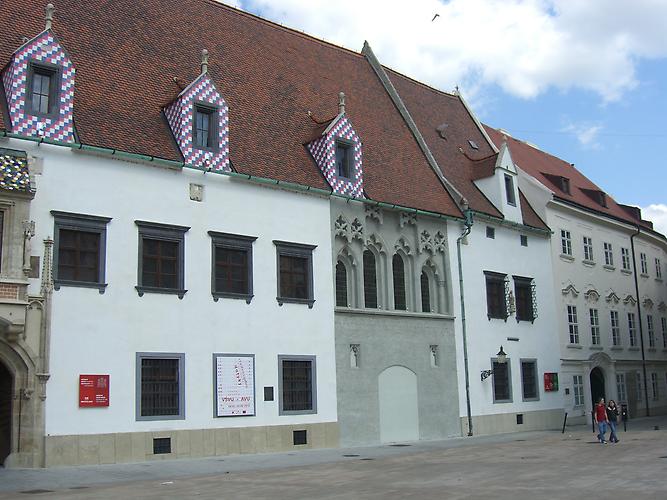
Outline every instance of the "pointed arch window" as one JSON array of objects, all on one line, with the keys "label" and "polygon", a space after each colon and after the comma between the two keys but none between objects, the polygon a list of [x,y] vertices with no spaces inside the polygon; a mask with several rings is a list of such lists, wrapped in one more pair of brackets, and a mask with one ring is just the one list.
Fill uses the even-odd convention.
[{"label": "pointed arch window", "polygon": [[366,249],[363,254],[364,304],[366,308],[378,308],[377,285],[376,258],[372,251]]},{"label": "pointed arch window", "polygon": [[336,307],[348,307],[347,270],[346,266],[343,262],[339,260],[336,265],[335,283],[336,303]]},{"label": "pointed arch window", "polygon": [[406,299],[405,274],[405,266],[402,257],[398,254],[394,254],[392,261],[392,265],[394,286],[394,309],[399,310],[407,310]]},{"label": "pointed arch window", "polygon": [[421,283],[422,312],[432,312],[431,307],[431,302],[430,279],[428,273],[424,270],[422,270],[420,281]]}]

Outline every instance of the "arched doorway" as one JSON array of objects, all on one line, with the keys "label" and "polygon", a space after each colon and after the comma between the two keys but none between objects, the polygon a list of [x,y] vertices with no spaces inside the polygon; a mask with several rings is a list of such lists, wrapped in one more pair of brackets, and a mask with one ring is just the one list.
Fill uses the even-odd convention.
[{"label": "arched doorway", "polygon": [[596,367],[591,370],[590,376],[590,380],[591,394],[593,406],[595,406],[600,398],[606,397],[605,394],[605,379],[603,371],[600,367]]},{"label": "arched doorway", "polygon": [[380,439],[382,443],[406,441],[415,441],[419,439],[419,425],[417,379],[416,374],[407,368],[400,366],[391,366],[383,371],[378,377],[379,389],[379,401]]},{"label": "arched doorway", "polygon": [[0,361],[0,465],[4,464],[5,460],[11,451],[12,398],[13,378],[11,373],[7,367]]}]

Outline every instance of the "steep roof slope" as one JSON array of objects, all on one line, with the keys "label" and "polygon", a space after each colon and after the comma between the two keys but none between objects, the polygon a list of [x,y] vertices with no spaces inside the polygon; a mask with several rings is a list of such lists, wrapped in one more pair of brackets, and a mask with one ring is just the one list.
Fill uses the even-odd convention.
[{"label": "steep roof slope", "polygon": [[[366,191],[371,199],[457,216],[462,215],[429,166],[393,104],[363,56],[209,0],[91,0],[83,3],[75,0],[58,0],[53,28],[77,68],[74,118],[79,142],[175,160],[183,160],[161,111],[199,74],[199,54],[204,47],[210,54],[209,73],[230,107],[230,158],[235,171],[327,189],[327,184],[303,145],[313,138],[317,125],[307,114],[322,122],[336,115],[338,91],[346,92],[346,111],[363,142],[363,161]],[[3,0],[0,15],[0,68],[6,65],[15,49],[43,29],[43,0]]]},{"label": "steep roof slope", "polygon": [[[571,164],[524,142],[516,139],[496,129],[485,125],[485,129],[496,145],[506,141],[509,147],[515,164],[553,191],[555,197],[632,224],[641,224],[647,228],[652,230],[651,224],[633,216],[610,196],[605,193],[606,206],[604,206],[595,199],[595,192],[605,192],[585,176]],[[570,193],[566,192],[559,183],[554,180],[560,177],[569,179]]]}]

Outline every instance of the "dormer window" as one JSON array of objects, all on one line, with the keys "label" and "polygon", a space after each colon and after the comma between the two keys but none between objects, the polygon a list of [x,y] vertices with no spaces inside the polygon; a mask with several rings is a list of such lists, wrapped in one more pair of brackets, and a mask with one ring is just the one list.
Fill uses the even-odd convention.
[{"label": "dormer window", "polygon": [[570,185],[570,181],[569,179],[565,177],[561,177],[561,187],[562,191],[569,195],[571,194]]},{"label": "dormer window", "polygon": [[603,207],[607,207],[606,195],[605,193],[600,191],[598,194],[598,198],[599,204]]},{"label": "dormer window", "polygon": [[338,140],[336,143],[336,163],[337,175],[348,179],[352,176],[350,174],[351,170],[351,145],[342,141]]},{"label": "dormer window", "polygon": [[206,106],[198,105],[195,107],[194,126],[194,143],[196,148],[213,150],[216,149],[217,143],[217,129],[215,125],[216,109]]},{"label": "dormer window", "polygon": [[52,68],[41,65],[30,64],[30,72],[29,95],[27,100],[29,104],[29,109],[32,114],[39,115],[48,115],[57,110],[57,100],[59,77],[59,73],[57,68]]},{"label": "dormer window", "polygon": [[506,174],[504,177],[505,183],[506,197],[508,205],[516,206],[516,199],[514,190],[513,179],[511,176]]}]

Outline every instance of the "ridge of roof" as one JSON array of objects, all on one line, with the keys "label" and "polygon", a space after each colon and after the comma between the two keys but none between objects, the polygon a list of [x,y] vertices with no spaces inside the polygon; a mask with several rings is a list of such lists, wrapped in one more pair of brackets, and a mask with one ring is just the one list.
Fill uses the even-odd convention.
[{"label": "ridge of roof", "polygon": [[363,57],[361,53],[329,41],[319,38],[304,31],[289,27],[274,21],[264,18],[257,14],[240,9],[217,0],[197,0],[215,7],[224,9],[243,17],[249,17],[271,27],[318,43],[347,53],[359,57]]},{"label": "ridge of roof", "polygon": [[381,64],[382,68],[413,83],[418,85],[437,94],[442,95],[454,99],[458,98],[458,94],[453,91],[449,92],[438,89],[430,85],[394,69],[388,66]]}]

